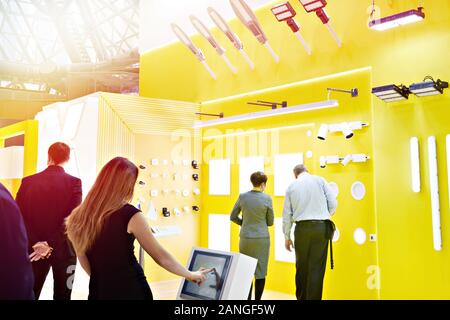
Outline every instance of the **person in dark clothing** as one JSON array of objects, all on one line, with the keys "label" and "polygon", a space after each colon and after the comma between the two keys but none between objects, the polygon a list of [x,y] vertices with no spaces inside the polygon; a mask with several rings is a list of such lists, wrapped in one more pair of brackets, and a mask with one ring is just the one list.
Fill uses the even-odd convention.
[{"label": "person in dark clothing", "polygon": [[70,159],[70,148],[66,144],[58,142],[50,146],[48,153],[48,168],[40,173],[24,178],[16,198],[17,203],[20,207],[28,234],[31,258],[35,279],[34,291],[36,299],[38,299],[51,266],[54,282],[54,300],[70,300],[76,263],[76,256],[72,246],[65,233],[64,219],[81,203],[82,197],[81,180],[66,173],[63,167]]},{"label": "person in dark clothing", "polygon": [[152,234],[146,219],[140,210],[129,204],[132,199],[138,175],[138,168],[129,160],[121,157],[117,157],[108,162],[101,171],[83,203],[71,213],[67,221],[67,233],[75,248],[80,264],[90,277],[88,300],[152,300],[153,296],[142,268],[139,264],[134,253],[134,240],[137,239],[141,246],[159,265],[170,272],[200,284],[205,280],[205,274],[212,270],[201,269],[196,272],[191,272],[182,266],[158,243]]},{"label": "person in dark clothing", "polygon": [[0,255],[2,258],[0,265],[0,300],[33,300],[34,296],[33,289],[34,277],[28,253],[28,239],[24,223],[18,206],[7,189],[0,183]]}]

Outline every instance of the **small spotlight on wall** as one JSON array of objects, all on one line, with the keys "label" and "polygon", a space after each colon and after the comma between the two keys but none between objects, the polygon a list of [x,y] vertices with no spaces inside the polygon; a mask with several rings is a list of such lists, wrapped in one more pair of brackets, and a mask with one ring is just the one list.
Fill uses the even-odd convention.
[{"label": "small spotlight on wall", "polygon": [[412,84],[409,89],[412,93],[419,97],[423,97],[428,96],[443,94],[444,89],[448,88],[450,83],[443,81],[439,79],[435,81],[433,78],[428,76],[424,80],[424,81],[420,83]]},{"label": "small spotlight on wall", "polygon": [[409,99],[410,89],[403,85],[398,86],[393,84],[384,86],[377,87],[372,89],[372,93],[376,96],[382,100],[386,102],[391,102],[405,100]]}]

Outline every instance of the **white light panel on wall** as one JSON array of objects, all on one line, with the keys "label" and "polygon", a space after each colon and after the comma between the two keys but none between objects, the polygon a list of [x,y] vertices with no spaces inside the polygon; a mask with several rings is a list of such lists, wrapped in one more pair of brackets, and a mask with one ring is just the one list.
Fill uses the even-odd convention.
[{"label": "white light panel on wall", "polygon": [[[285,247],[285,240],[282,223],[282,218],[275,218],[274,223],[274,231],[275,237],[274,241],[275,251],[275,260],[283,262],[295,263],[296,261],[294,249],[292,252],[287,251]],[[294,241],[294,233],[295,227],[293,227],[291,231],[291,240]]]},{"label": "white light panel on wall", "polygon": [[304,164],[303,153],[296,153],[292,154],[280,154],[274,156],[274,196],[285,196],[286,191],[290,184],[295,181],[295,177],[293,171],[295,165]]},{"label": "white light panel on wall", "polygon": [[230,222],[228,214],[209,214],[208,219],[209,220],[208,225],[208,248],[210,249],[223,251],[230,252]]},{"label": "white light panel on wall", "polygon": [[255,157],[240,158],[239,163],[239,193],[244,193],[252,190],[253,186],[251,183],[250,178],[251,174],[256,173],[254,172],[260,171],[264,172],[264,156],[257,156]]},{"label": "white light panel on wall", "polygon": [[410,145],[411,167],[412,189],[413,192],[418,193],[421,191],[420,167],[419,145],[419,141],[417,137],[412,137],[410,140]]},{"label": "white light panel on wall", "polygon": [[428,138],[428,149],[429,165],[430,187],[431,196],[432,214],[433,240],[434,248],[437,252],[442,250],[441,222],[440,219],[439,186],[438,181],[437,150],[436,143],[436,138],[432,136]]},{"label": "white light panel on wall", "polygon": [[209,161],[209,195],[230,195],[231,191],[231,163],[230,159],[217,159]]}]

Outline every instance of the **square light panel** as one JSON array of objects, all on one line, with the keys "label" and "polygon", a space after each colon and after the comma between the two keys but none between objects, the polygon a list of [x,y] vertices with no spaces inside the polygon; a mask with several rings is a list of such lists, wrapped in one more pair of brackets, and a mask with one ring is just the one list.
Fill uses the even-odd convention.
[{"label": "square light panel", "polygon": [[407,11],[386,17],[379,19],[373,20],[369,22],[369,28],[379,31],[383,31],[387,30],[401,26],[417,22],[424,20],[425,16],[424,12],[422,7],[412,10]]}]

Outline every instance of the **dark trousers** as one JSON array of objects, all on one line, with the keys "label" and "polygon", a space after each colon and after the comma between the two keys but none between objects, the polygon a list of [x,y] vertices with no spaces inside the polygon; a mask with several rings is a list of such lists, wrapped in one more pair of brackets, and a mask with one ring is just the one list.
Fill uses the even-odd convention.
[{"label": "dark trousers", "polygon": [[49,259],[43,259],[32,263],[35,280],[34,287],[35,298],[38,299],[50,269],[50,267],[52,268],[54,284],[54,289],[53,300],[70,300],[71,298],[72,286],[74,278],[76,263],[76,256],[68,255],[63,256],[54,254],[55,256],[52,255]]},{"label": "dark trousers", "polygon": [[295,233],[295,239],[294,244],[296,256],[296,295],[298,300],[322,300],[323,282],[327,260],[329,237],[328,225],[322,221],[301,221],[296,224]]}]

